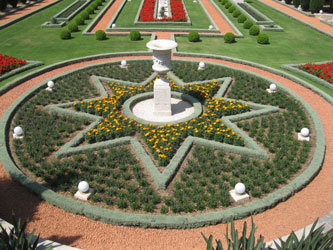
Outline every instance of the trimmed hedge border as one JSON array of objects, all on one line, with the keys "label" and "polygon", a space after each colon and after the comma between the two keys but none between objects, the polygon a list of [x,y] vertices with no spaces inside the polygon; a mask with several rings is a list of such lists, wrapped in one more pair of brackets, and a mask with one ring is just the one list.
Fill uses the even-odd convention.
[{"label": "trimmed hedge border", "polygon": [[[309,73],[300,69],[297,67],[306,63],[301,63],[299,64],[283,64],[281,67],[281,68],[286,69],[290,71],[301,75],[314,81],[327,88],[331,90],[333,90],[333,84],[332,84]],[[330,61],[325,61],[323,62],[315,62],[315,64],[321,64],[329,62],[332,62]]]},{"label": "trimmed hedge border", "polygon": [[63,18],[57,16],[59,16],[63,13],[69,9],[81,0],[77,0],[53,16],[55,18],[60,21],[69,21],[82,10],[89,4],[93,1],[92,0],[88,0],[78,8],[71,13],[67,18]]},{"label": "trimmed hedge border", "polygon": [[[18,22],[22,20],[39,12],[54,5],[58,3],[63,0],[56,0],[56,1],[42,7],[38,9],[26,14],[16,18],[2,25],[0,25],[0,30]],[[44,1],[42,0],[38,1],[38,0],[36,2],[36,3],[40,2]]]},{"label": "trimmed hedge border", "polygon": [[[157,228],[192,228],[229,221],[232,218],[236,219],[248,216],[252,214],[261,212],[268,208],[275,206],[279,202],[285,200],[303,187],[313,179],[320,169],[324,158],[325,148],[325,138],[321,122],[318,116],[310,106],[305,101],[285,87],[277,83],[279,89],[287,92],[302,104],[309,114],[314,124],[316,135],[316,148],[314,156],[308,168],[290,183],[280,189],[260,200],[253,201],[242,206],[227,209],[223,211],[205,213],[194,216],[169,216],[138,214],[130,214],[126,213],[93,206],[85,203],[62,196],[46,188],[30,179],[21,172],[15,165],[10,157],[6,143],[9,135],[8,132],[11,120],[20,103],[33,94],[39,88],[43,87],[45,82],[34,87],[18,98],[10,108],[5,113],[0,124],[0,157],[5,169],[12,177],[30,190],[38,194],[49,203],[72,213],[83,214],[90,218],[117,225],[126,225]],[[212,147],[211,142],[206,143],[199,139],[188,138],[184,141],[182,150],[189,150],[191,146],[188,140],[194,140],[193,144],[204,144]],[[268,81],[275,82],[251,72],[245,71],[250,74],[266,79]],[[178,157],[178,162],[182,161],[179,154],[180,149],[172,160]],[[58,68],[67,64],[68,62],[58,64]],[[83,61],[88,58],[78,58],[77,60]],[[135,140],[130,143],[136,147]],[[138,53],[132,55],[143,55]],[[178,168],[174,164],[173,168]],[[188,54],[185,56],[193,56]]]},{"label": "trimmed hedge border", "polygon": [[331,104],[333,104],[333,97],[329,95],[317,87],[286,72],[267,66],[253,62],[235,58],[225,56],[221,56],[208,54],[198,54],[192,53],[178,52],[174,52],[174,56],[185,57],[192,56],[190,57],[208,58],[219,59],[233,62],[251,66],[268,71],[268,72],[276,74],[286,78],[300,84],[316,93],[322,97]]},{"label": "trimmed hedge border", "polygon": [[16,74],[23,72],[36,67],[43,65],[43,62],[39,61],[28,61],[27,59],[27,64],[23,66],[12,70],[6,73],[1,76],[0,77],[0,82],[10,77],[15,75]]},{"label": "trimmed hedge border", "polygon": [[318,28],[313,25],[307,23],[302,20],[299,19],[287,13],[283,12],[283,11],[268,4],[267,4],[264,2],[260,0],[258,0],[258,1],[266,6],[271,8],[291,18],[317,31],[332,38],[333,36],[333,34],[331,34]]}]

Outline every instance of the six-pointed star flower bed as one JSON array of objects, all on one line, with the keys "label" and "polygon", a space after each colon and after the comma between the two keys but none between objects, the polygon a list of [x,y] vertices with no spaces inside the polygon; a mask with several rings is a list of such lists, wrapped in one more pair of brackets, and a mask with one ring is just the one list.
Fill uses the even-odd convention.
[{"label": "six-pointed star flower bed", "polygon": [[[24,99],[13,116],[11,129],[18,125],[24,129],[24,140],[9,140],[12,156],[19,168],[27,175],[47,187],[68,197],[72,197],[80,180],[86,180],[95,191],[88,202],[104,208],[89,207],[81,208],[78,202],[73,201],[79,208],[62,208],[78,213],[83,213],[90,217],[112,223],[164,227],[194,227],[221,221],[220,213],[225,210],[229,216],[238,216],[237,212],[230,214],[229,207],[238,207],[229,197],[229,192],[237,182],[244,182],[252,203],[279,189],[305,170],[311,161],[315,146],[315,130],[304,106],[282,88],[270,95],[266,90],[271,82],[257,76],[219,65],[207,64],[205,70],[197,71],[197,62],[173,61],[174,72],[168,76],[171,81],[172,90],[195,97],[202,105],[202,113],[195,118],[170,124],[158,124],[146,123],[127,115],[132,107],[124,107],[124,101],[141,93],[151,91],[156,75],[152,73],[150,60],[130,60],[127,70],[119,67],[119,62],[94,65],[56,77],[54,90],[48,93],[42,85]],[[311,129],[311,142],[297,141],[297,134],[303,126]],[[188,214],[197,216],[180,218],[179,214]],[[107,210],[112,211],[109,215],[102,216]],[[94,209],[101,214],[94,214]]]}]

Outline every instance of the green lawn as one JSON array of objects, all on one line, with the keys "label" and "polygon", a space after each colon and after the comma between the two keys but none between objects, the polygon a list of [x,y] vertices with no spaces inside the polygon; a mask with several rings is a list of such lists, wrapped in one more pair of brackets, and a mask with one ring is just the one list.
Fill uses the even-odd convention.
[{"label": "green lawn", "polygon": [[[248,30],[243,29],[241,24],[227,12],[221,4],[215,1],[244,35],[244,38],[239,38],[235,44],[225,44],[222,38],[207,38],[203,37],[201,42],[195,43],[189,43],[186,37],[177,37],[179,51],[220,55],[228,56],[252,61],[279,69],[282,64],[323,61],[332,60],[333,43],[332,39],[292,19],[269,8],[257,1],[253,0],[251,4],[268,17],[284,28],[285,32],[265,32],[269,35],[271,44],[267,45],[259,45],[256,41],[256,37],[248,35]],[[145,36],[142,41],[131,42],[127,36],[111,36],[106,40],[97,42],[93,36],[84,36],[79,32],[72,34],[73,38],[69,40],[60,40],[59,35],[60,29],[54,28],[41,28],[41,24],[49,20],[54,15],[70,4],[72,0],[64,0],[56,5],[0,31],[0,52],[23,59],[43,61],[47,65],[73,58],[96,54],[116,52],[135,51],[146,51],[146,44],[151,37]],[[194,27],[208,28],[209,22],[198,3],[194,4],[192,0],[185,0],[186,6],[191,18]],[[133,24],[134,17],[128,19],[129,13],[123,12],[117,23],[118,27],[127,22]],[[139,5],[140,0],[132,0],[127,6]],[[131,12],[135,16],[137,9],[134,7],[124,11]],[[15,76],[0,83],[2,85],[15,78]],[[326,90],[329,94],[333,95],[332,91]],[[81,31],[86,27],[80,26]]]},{"label": "green lawn", "polygon": [[184,0],[188,14],[190,17],[192,25],[191,26],[181,25],[164,24],[144,25],[134,25],[135,18],[137,13],[140,6],[141,0],[132,0],[134,1],[127,2],[119,16],[116,21],[117,27],[129,27],[148,28],[172,28],[187,29],[191,28],[198,29],[207,29],[211,23],[204,11],[199,3],[193,3],[193,0]]}]

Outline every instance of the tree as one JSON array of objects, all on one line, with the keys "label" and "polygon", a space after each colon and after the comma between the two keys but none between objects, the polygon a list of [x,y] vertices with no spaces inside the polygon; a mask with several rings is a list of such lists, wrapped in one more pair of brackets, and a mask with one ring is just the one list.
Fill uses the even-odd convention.
[{"label": "tree", "polygon": [[323,8],[324,2],[323,0],[310,0],[310,4],[309,9],[312,13],[316,13],[320,11]]}]

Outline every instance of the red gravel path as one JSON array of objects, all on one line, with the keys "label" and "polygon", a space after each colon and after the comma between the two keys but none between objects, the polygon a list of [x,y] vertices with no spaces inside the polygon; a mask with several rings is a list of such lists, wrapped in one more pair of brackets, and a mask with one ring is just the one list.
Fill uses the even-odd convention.
[{"label": "red gravel path", "polygon": [[282,4],[276,2],[271,0],[260,0],[260,1],[272,6],[300,20],[301,20],[306,23],[315,26],[315,27],[331,34],[333,34],[333,27],[320,21],[318,18],[314,17],[307,16]]},{"label": "red gravel path", "polygon": [[29,7],[25,8],[21,10],[19,10],[13,13],[0,18],[0,25],[2,25],[17,18],[32,12],[45,6],[56,1],[57,0],[45,0],[43,1],[35,4]]},{"label": "red gravel path", "polygon": [[[82,216],[71,214],[50,205],[33,195],[11,180],[1,165],[0,170],[0,198],[1,202],[0,211],[0,218],[10,221],[12,209],[17,216],[32,218],[28,226],[29,231],[36,227],[37,232],[41,232],[41,237],[50,239],[73,246],[86,249],[160,249],[205,249],[205,243],[199,232],[203,232],[207,235],[212,234],[217,238],[224,239],[225,225],[208,226],[203,228],[187,230],[170,230],[148,229],[110,225],[88,219]],[[322,98],[309,90],[289,80],[274,74],[253,67],[215,59],[199,59],[208,62],[214,62],[244,69],[260,74],[279,82],[294,91],[310,104],[317,113],[322,121],[326,138],[326,155],[322,170],[314,180],[305,188],[286,201],[269,210],[254,216],[254,220],[258,228],[258,234],[262,234],[266,241],[288,234],[292,230],[297,230],[313,222],[316,218],[326,215],[333,207],[333,192],[327,192],[327,188],[333,184],[333,117],[327,114],[333,114],[333,107]],[[107,59],[75,64],[58,69],[37,77],[9,91],[0,98],[0,118],[9,106],[23,93],[38,83],[62,72],[67,71],[73,68],[97,62],[108,61]],[[244,220],[240,220],[235,223],[238,228]],[[198,60],[198,58],[180,58],[190,60]],[[116,58],[108,60],[116,60]]]}]

